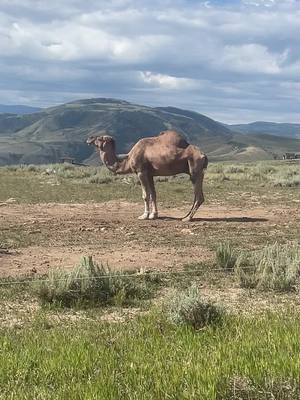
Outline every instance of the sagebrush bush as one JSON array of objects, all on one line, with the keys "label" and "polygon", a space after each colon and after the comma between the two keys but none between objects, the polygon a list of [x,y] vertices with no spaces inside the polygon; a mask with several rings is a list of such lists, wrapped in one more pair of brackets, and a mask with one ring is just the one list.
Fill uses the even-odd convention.
[{"label": "sagebrush bush", "polygon": [[300,185],[300,174],[295,174],[291,172],[289,173],[283,174],[279,174],[273,177],[272,182],[274,187],[295,187]]},{"label": "sagebrush bush", "polygon": [[34,288],[37,295],[43,304],[53,304],[58,306],[71,307],[75,305],[106,305],[110,304],[123,305],[127,305],[137,300],[145,299],[150,297],[153,291],[153,286],[141,276],[135,276],[131,273],[122,271],[112,271],[107,267],[95,263],[91,257],[83,257],[79,265],[70,271],[59,269],[49,271],[48,275],[42,280],[37,279],[34,283]]},{"label": "sagebrush bush", "polygon": [[194,285],[185,291],[177,293],[168,299],[168,303],[166,306],[169,318],[175,325],[186,325],[191,326],[195,329],[200,329],[210,325],[218,324],[223,320],[224,314],[224,310],[214,304],[202,300],[198,288]]},{"label": "sagebrush bush", "polygon": [[229,165],[224,168],[224,173],[227,174],[231,174],[244,173],[246,171],[246,167],[241,165]]},{"label": "sagebrush bush", "polygon": [[257,288],[265,290],[269,290],[288,291],[295,290],[300,271],[300,246],[294,243],[290,243],[282,245],[275,243],[276,244],[266,246],[261,250],[249,253],[241,253],[236,262],[236,266],[235,270],[241,287]]},{"label": "sagebrush bush", "polygon": [[220,243],[216,250],[216,262],[218,266],[219,267],[224,269],[231,270],[234,268],[237,258],[236,252],[234,250],[232,246],[229,242],[224,242],[226,243]]},{"label": "sagebrush bush", "polygon": [[210,164],[209,168],[211,168],[208,170],[212,173],[219,174],[224,173],[224,165],[220,163],[215,163],[217,164]]}]

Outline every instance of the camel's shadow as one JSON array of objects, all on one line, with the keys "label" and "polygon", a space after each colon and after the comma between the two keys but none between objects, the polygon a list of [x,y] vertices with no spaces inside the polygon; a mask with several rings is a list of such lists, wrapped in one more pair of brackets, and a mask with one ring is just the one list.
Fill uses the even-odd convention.
[{"label": "camel's shadow", "polygon": [[[269,220],[265,218],[243,217],[204,217],[202,218],[193,218],[192,222],[228,222],[239,222],[241,223],[266,222]],[[168,221],[181,221],[182,218],[178,217],[161,216],[157,219]]]}]

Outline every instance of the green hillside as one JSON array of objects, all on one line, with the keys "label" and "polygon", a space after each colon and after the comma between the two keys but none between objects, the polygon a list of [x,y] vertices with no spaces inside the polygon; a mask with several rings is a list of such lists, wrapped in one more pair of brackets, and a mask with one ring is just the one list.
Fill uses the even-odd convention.
[{"label": "green hillside", "polygon": [[121,153],[127,152],[137,140],[142,137],[153,136],[166,129],[174,129],[182,133],[190,142],[198,145],[209,155],[211,160],[244,159],[268,159],[273,158],[274,154],[282,155],[285,151],[300,151],[300,140],[292,139],[281,139],[277,137],[258,135],[246,135],[234,132],[224,125],[196,112],[170,107],[161,107],[153,108],[113,99],[100,98],[80,100],[54,107],[48,108],[36,113],[23,115],[9,114],[0,114],[0,165],[22,163],[44,163],[57,162],[62,156],[72,156],[79,162],[90,163],[99,162],[93,148],[86,145],[85,140],[90,135],[94,135],[105,130],[115,137],[117,142],[117,151]]},{"label": "green hillside", "polygon": [[250,134],[265,134],[279,136],[283,137],[300,139],[300,124],[285,123],[263,122],[252,122],[254,123],[234,125],[229,126],[232,130],[243,133]]}]

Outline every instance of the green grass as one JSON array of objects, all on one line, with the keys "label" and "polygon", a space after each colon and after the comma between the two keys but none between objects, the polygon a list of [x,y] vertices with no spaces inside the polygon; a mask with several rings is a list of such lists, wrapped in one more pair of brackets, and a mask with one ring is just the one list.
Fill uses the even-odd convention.
[{"label": "green grass", "polygon": [[[298,357],[300,351],[299,332],[300,327],[299,316],[295,314],[256,316],[252,318],[228,318],[222,326],[209,327],[203,331],[197,332],[186,327],[175,327],[157,312],[120,323],[78,322],[54,327],[48,320],[40,318],[27,328],[19,330],[2,330],[0,338],[1,359],[6,361],[0,364],[0,399],[104,399],[111,400],[123,399],[199,399],[203,400],[224,399],[282,399],[283,383],[288,382],[294,397],[284,397],[291,400],[298,398],[300,393],[299,380],[300,367]],[[241,397],[233,397],[232,382],[248,382]]]},{"label": "green grass", "polygon": [[[82,202],[91,201],[102,202],[114,199],[123,199],[129,201],[141,201],[141,190],[136,176],[115,176],[103,167],[78,167],[66,164],[57,164],[42,166],[13,166],[0,168],[0,202],[14,197],[18,203],[69,202]],[[238,164],[222,163],[210,164],[206,173],[204,188],[207,204],[213,203],[221,198],[226,198],[226,204],[238,205],[250,199],[238,195],[248,191],[262,203],[266,202],[265,195],[267,187],[270,194],[269,203],[275,204],[280,195],[285,202],[291,203],[291,194],[296,195],[296,191],[300,181],[300,164],[287,164],[283,162],[261,162]],[[181,205],[185,202],[191,202],[193,197],[191,184],[187,177],[179,176],[175,178],[157,178],[158,200],[166,206]]]}]

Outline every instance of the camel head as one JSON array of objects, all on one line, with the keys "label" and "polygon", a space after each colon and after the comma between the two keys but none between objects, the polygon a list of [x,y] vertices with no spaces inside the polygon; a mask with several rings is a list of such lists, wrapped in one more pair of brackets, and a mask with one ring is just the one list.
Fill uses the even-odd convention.
[{"label": "camel head", "polygon": [[115,141],[112,137],[107,135],[102,135],[104,136],[100,136],[94,137],[96,136],[90,136],[87,140],[86,142],[88,145],[92,145],[93,144],[102,151],[104,152],[115,151]]}]

